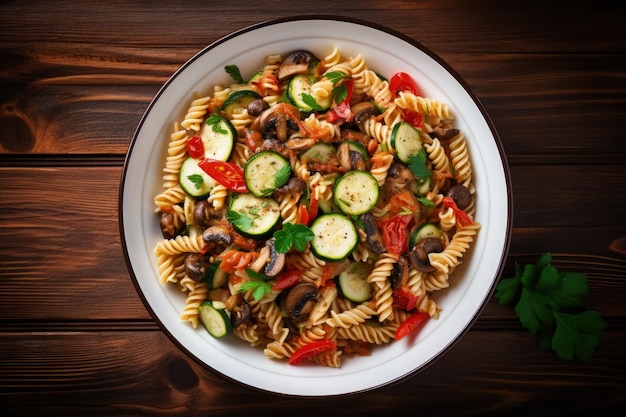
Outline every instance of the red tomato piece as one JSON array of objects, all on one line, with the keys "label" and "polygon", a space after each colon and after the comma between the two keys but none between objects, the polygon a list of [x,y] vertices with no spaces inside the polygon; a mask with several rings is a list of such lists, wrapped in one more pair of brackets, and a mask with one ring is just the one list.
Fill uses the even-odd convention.
[{"label": "red tomato piece", "polygon": [[316,355],[333,349],[336,347],[334,342],[325,338],[324,340],[309,343],[304,345],[295,351],[290,357],[288,361],[289,365],[295,365],[302,362],[306,359]]},{"label": "red tomato piece", "polygon": [[407,227],[413,216],[407,213],[406,215],[398,215],[381,223],[382,236],[388,252],[394,254],[398,255],[404,252],[407,248]]},{"label": "red tomato piece", "polygon": [[415,111],[409,110],[404,110],[403,112],[405,121],[409,122],[412,125],[417,128],[420,128],[423,124],[423,120],[424,122],[423,116],[419,113]]},{"label": "red tomato piece", "polygon": [[309,216],[307,207],[303,204],[302,203],[299,207],[298,211],[298,215],[296,223],[302,224],[304,225],[308,225],[309,220]]},{"label": "red tomato piece", "polygon": [[318,200],[312,195],[311,196],[309,201],[308,214],[308,220],[307,225],[309,224],[317,217],[319,206]]},{"label": "red tomato piece", "polygon": [[274,290],[281,290],[289,288],[301,281],[302,275],[301,271],[297,270],[291,270],[283,273],[280,277],[276,282],[273,287]]},{"label": "red tomato piece", "polygon": [[414,212],[419,212],[420,208],[419,203],[415,196],[408,191],[404,191],[404,192],[396,194],[389,200],[389,209],[392,214],[396,214],[409,211]]},{"label": "red tomato piece", "polygon": [[248,191],[245,184],[243,171],[237,164],[212,159],[204,158],[198,164],[204,171],[216,181],[230,190],[243,193]]},{"label": "red tomato piece", "polygon": [[404,337],[410,334],[415,332],[423,326],[430,317],[428,313],[423,312],[419,312],[412,315],[399,325],[396,331],[395,336],[395,340],[400,340]]},{"label": "red tomato piece", "polygon": [[468,226],[473,224],[473,222],[469,215],[459,208],[458,207],[455,202],[451,197],[445,197],[442,199],[442,203],[446,206],[452,208],[459,223],[463,226]]},{"label": "red tomato piece", "polygon": [[416,83],[410,75],[406,73],[402,72],[396,72],[391,78],[389,82],[389,88],[393,95],[396,96],[402,91],[409,91],[415,95],[419,95],[419,90]]},{"label": "red tomato piece", "polygon": [[200,137],[196,136],[188,139],[186,145],[187,151],[190,157],[198,159],[204,156],[204,149],[202,141]]},{"label": "red tomato piece", "polygon": [[403,309],[407,311],[413,310],[416,306],[417,300],[417,296],[410,291],[408,287],[404,286],[393,290],[393,308]]}]

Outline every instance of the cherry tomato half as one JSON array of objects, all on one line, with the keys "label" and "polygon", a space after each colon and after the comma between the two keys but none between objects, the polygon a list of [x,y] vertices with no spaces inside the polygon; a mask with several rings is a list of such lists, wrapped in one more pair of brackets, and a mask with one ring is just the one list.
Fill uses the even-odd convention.
[{"label": "cherry tomato half", "polygon": [[389,88],[393,95],[396,96],[402,91],[409,91],[415,95],[419,95],[419,90],[416,83],[410,75],[404,72],[396,72],[391,78],[389,82]]},{"label": "cherry tomato half", "polygon": [[245,184],[243,171],[237,164],[212,159],[204,158],[198,164],[204,171],[216,181],[230,190],[237,192],[248,192],[247,188]]},{"label": "cherry tomato half", "polygon": [[186,143],[187,151],[190,157],[195,158],[201,158],[204,154],[204,149],[202,141],[200,137],[196,136],[188,139]]},{"label": "cherry tomato half", "polygon": [[382,222],[381,227],[383,239],[388,252],[394,254],[398,255],[404,252],[407,247],[407,227],[413,216],[407,213],[406,215],[397,215],[388,220]]}]

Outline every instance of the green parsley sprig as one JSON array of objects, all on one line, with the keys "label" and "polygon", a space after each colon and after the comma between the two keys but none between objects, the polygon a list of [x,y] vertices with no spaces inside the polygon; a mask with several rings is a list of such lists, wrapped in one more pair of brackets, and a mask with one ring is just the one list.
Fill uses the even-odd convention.
[{"label": "green parsley sprig", "polygon": [[285,223],[282,229],[278,230],[274,233],[276,251],[280,253],[287,253],[292,247],[301,252],[305,250],[307,243],[314,239],[314,234],[310,228],[302,224]]},{"label": "green parsley sprig", "polygon": [[599,344],[600,332],[608,326],[597,311],[585,310],[581,296],[588,293],[588,284],[587,275],[580,273],[558,271],[551,263],[551,254],[543,254],[535,264],[529,264],[522,267],[516,262],[515,267],[515,276],[501,280],[497,286],[495,296],[501,305],[515,303],[515,311],[523,327],[536,335],[540,347],[555,351],[558,357],[565,360],[570,360],[576,357],[584,361],[589,361]]}]

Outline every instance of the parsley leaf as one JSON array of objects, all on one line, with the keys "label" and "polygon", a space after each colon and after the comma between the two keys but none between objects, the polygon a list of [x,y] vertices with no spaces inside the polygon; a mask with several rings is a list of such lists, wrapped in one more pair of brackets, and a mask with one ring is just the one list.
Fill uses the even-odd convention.
[{"label": "parsley leaf", "polygon": [[249,268],[248,267],[245,271],[248,276],[255,279],[265,281],[267,281],[271,279],[270,277],[255,271]]},{"label": "parsley leaf", "polygon": [[199,189],[203,182],[203,179],[201,175],[197,174],[193,174],[188,176],[187,175],[187,179],[194,184],[195,188],[198,189]]},{"label": "parsley leaf", "polygon": [[258,280],[251,280],[243,283],[239,288],[239,292],[244,292],[248,290],[252,290],[252,294],[255,300],[258,301],[262,299],[265,295],[271,292],[272,286],[268,283]]},{"label": "parsley leaf", "polygon": [[252,227],[254,219],[247,215],[247,214],[229,210],[226,214],[226,219],[231,223],[237,227],[244,230],[250,229]]},{"label": "parsley leaf", "polygon": [[290,165],[289,164],[285,164],[276,172],[275,177],[275,187],[279,187],[287,183],[287,182],[291,176],[292,170]]},{"label": "parsley leaf", "polygon": [[223,134],[227,134],[228,132],[221,125],[224,120],[222,117],[217,114],[213,113],[206,119],[205,124],[206,124],[212,127],[213,132]]},{"label": "parsley leaf", "polygon": [[348,75],[340,71],[330,71],[323,74],[323,77],[331,81],[333,85],[334,86],[338,86],[337,85],[340,81],[345,79],[350,78]]},{"label": "parsley leaf", "polygon": [[305,250],[307,243],[314,239],[314,233],[308,227],[302,224],[285,223],[282,230],[278,230],[274,233],[275,243],[275,248],[278,253],[287,253],[292,247],[301,252]]},{"label": "parsley leaf", "polygon": [[224,69],[231,77],[236,83],[240,84],[244,84],[245,82],[242,77],[239,68],[235,65],[226,65]]},{"label": "parsley leaf", "polygon": [[413,174],[417,177],[424,180],[432,175],[426,164],[427,154],[426,156],[426,152],[422,147],[417,155],[410,155],[409,160],[408,167]]},{"label": "parsley leaf", "polygon": [[303,93],[302,92],[301,97],[302,101],[313,111],[323,111],[324,109],[319,105],[315,99],[311,94]]},{"label": "parsley leaf", "polygon": [[560,359],[570,360],[576,357],[584,361],[589,361],[598,345],[600,332],[608,326],[598,312],[591,310],[585,310],[581,296],[588,293],[588,283],[586,274],[558,271],[551,263],[551,254],[543,254],[535,264],[529,264],[522,267],[516,263],[514,277],[502,279],[496,288],[495,296],[501,305],[515,303],[515,312],[518,316],[523,327],[535,334],[540,348],[552,349]]}]

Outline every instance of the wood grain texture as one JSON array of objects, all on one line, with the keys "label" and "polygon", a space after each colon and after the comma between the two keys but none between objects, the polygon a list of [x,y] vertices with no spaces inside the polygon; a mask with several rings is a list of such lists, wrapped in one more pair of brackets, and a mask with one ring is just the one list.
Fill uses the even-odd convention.
[{"label": "wood grain texture", "polygon": [[[311,3],[241,0],[236,2],[160,1],[13,1],[0,2],[0,297],[0,407],[6,416],[107,416],[340,414],[350,416],[378,416],[400,411],[431,415],[618,416],[626,409],[626,207],[623,196],[626,180],[626,42],[626,9],[620,1],[551,3],[537,0],[509,1],[506,6],[493,0],[461,1],[366,0],[347,6],[335,0],[322,0]],[[515,263],[533,263],[542,253],[551,252],[556,268],[588,274],[590,288],[585,305],[599,311],[609,324],[594,359],[588,363],[563,361],[537,347],[533,335],[522,329],[511,307],[490,300],[468,333],[437,362],[405,381],[361,395],[323,400],[286,398],[250,390],[206,370],[168,339],[146,310],[127,270],[118,229],[118,188],[126,152],[143,113],[163,83],[189,58],[219,38],[252,24],[295,15],[339,15],[383,24],[424,45],[445,60],[464,80],[484,106],[500,136],[510,167],[514,208],[512,244],[502,277],[512,275]]]}]

